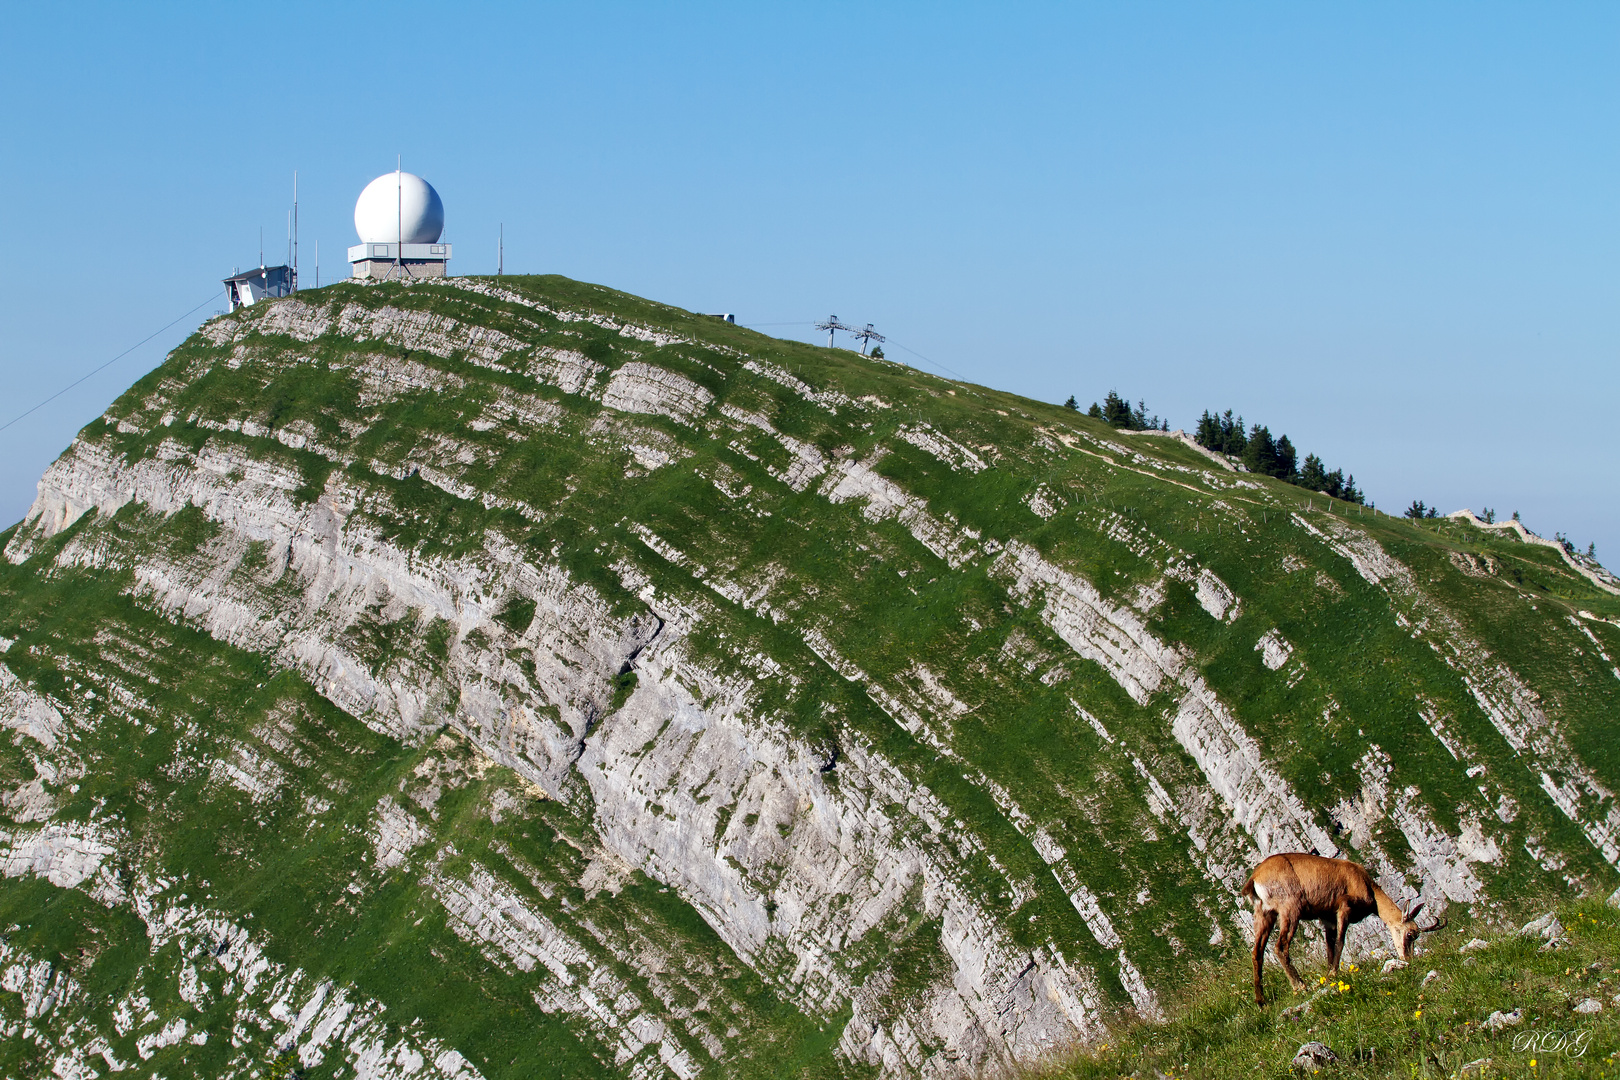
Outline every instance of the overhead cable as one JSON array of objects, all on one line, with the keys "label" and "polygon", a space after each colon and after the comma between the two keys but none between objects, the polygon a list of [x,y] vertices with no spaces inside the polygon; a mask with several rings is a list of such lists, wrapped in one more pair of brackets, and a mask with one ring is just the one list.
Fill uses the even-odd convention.
[{"label": "overhead cable", "polygon": [[219,299],[216,291],[201,303],[107,361],[0,426],[1,432],[68,392],[190,316],[208,304]]}]

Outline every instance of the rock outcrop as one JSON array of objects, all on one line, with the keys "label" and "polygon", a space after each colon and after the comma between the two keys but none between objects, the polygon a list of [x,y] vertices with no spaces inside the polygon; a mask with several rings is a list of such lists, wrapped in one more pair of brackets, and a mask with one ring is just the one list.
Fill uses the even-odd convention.
[{"label": "rock outcrop", "polygon": [[[71,971],[9,938],[0,979],[23,1002],[0,1038],[56,1048],[63,1076],[163,1057],[167,1076],[340,1058],[359,1076],[521,1075],[527,1061],[631,1076],[772,1073],[790,1061],[854,1075],[942,1076],[1036,1060],[1101,1033],[1117,1009],[1152,1016],[1181,967],[1247,932],[1236,888],[1259,857],[1288,849],[1360,858],[1399,900],[1480,905],[1530,879],[1596,881],[1620,860],[1614,778],[1585,750],[1615,697],[1612,624],[1543,611],[1387,519],[1335,515],[1164,439],[1124,446],[1063,411],[830,351],[782,343],[617,294],[552,279],[338,286],[214,320],[87,430],[47,472],[29,517],[5,538],[0,721],[12,733],[0,867],[13,890],[40,881],[143,927],[140,959],[107,1026],[87,1002],[102,946],[87,937]],[[1542,625],[1536,650],[1514,655],[1497,608]],[[539,1033],[521,1048],[500,1031],[514,1022]],[[321,947],[326,932],[376,948]]]}]

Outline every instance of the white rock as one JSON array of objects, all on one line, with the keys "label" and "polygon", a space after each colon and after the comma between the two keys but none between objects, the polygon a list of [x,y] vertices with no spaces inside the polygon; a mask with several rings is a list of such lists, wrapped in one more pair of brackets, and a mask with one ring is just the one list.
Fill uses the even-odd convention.
[{"label": "white rock", "polygon": [[1596,998],[1588,997],[1573,1007],[1573,1011],[1578,1014],[1589,1015],[1598,1014],[1603,1011],[1603,1004]]},{"label": "white rock", "polygon": [[1408,967],[1408,962],[1397,958],[1392,958],[1383,963],[1381,971],[1385,974]]},{"label": "white rock", "polygon": [[1314,1072],[1327,1065],[1338,1061],[1337,1055],[1324,1044],[1318,1041],[1310,1041],[1301,1046],[1291,1062],[1292,1068],[1308,1070]]},{"label": "white rock", "polygon": [[1522,1021],[1522,1009],[1515,1009],[1510,1012],[1495,1011],[1486,1018],[1482,1025],[1484,1030],[1497,1031],[1507,1027],[1519,1025]]}]

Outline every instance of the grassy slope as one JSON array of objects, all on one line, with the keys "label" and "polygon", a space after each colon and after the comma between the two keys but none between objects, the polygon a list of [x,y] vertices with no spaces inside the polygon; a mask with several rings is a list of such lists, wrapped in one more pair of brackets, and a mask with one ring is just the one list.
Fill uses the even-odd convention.
[{"label": "grassy slope", "polygon": [[[1031,610],[1012,606],[982,560],[952,573],[899,526],[770,480],[763,466],[788,464],[782,446],[756,431],[718,438],[652,415],[617,420],[681,448],[688,456],[649,474],[591,426],[611,414],[532,375],[529,347],[571,348],[611,367],[633,351],[837,457],[890,447],[877,471],[986,537],[1021,538],[1122,601],[1161,575],[1122,535],[1150,534],[1218,572],[1244,602],[1236,623],[1215,623],[1178,582],[1148,619],[1159,636],[1182,644],[1287,779],[1317,807],[1356,794],[1355,763],[1373,741],[1396,757],[1395,782],[1419,785],[1422,805],[1453,835],[1477,785],[1427,732],[1414,704],[1419,695],[1448,717],[1523,812],[1500,824],[1504,863],[1478,870],[1504,894],[1548,880],[1524,849],[1527,839],[1564,854],[1569,878],[1611,884],[1612,872],[1544,797],[1449,667],[1392,619],[1390,600],[1291,522],[1290,513],[1323,514],[1322,500],[1273,481],[1217,489],[1187,473],[1208,464],[1186,447],[1138,438],[1134,463],[1106,445],[1125,438],[1066,410],[829,350],[784,342],[579,282],[537,277],[501,282],[557,307],[603,312],[690,336],[697,344],[645,347],[591,324],[547,319],[522,306],[447,289],[335,286],[301,298],[428,310],[511,333],[527,346],[494,366],[374,342],[251,337],[237,367],[219,363],[231,351],[194,336],[82,434],[136,460],[169,439],[194,448],[232,446],[297,467],[310,500],[338,473],[373,496],[357,514],[420,555],[476,553],[494,528],[539,560],[554,556],[620,606],[635,604],[606,566],[631,560],[666,593],[711,614],[692,640],[695,657],[723,672],[747,673],[746,653],[770,654],[792,678],[761,681],[755,709],[814,739],[860,736],[937,794],[986,848],[964,862],[965,883],[1028,945],[1055,942],[1122,1000],[1109,953],[1096,944],[1045,866],[986,793],[807,650],[797,630],[814,624],[876,681],[915,698],[914,664],[942,674],[970,711],[938,728],[960,756],[1002,786],[1068,850],[1081,876],[1108,906],[1138,965],[1156,985],[1174,985],[1188,965],[1224,955],[1209,939],[1231,901],[1199,872],[1184,833],[1155,819],[1133,753],[1175,794],[1200,787],[1200,770],[1168,735],[1163,698],[1138,706],[1096,666],[1076,659]],[[151,614],[122,594],[127,578],[41,572],[60,542],[21,567],[0,566],[0,634],[20,640],[5,660],[19,676],[72,701],[67,675],[109,662],[91,643],[108,626],[163,648],[151,733],[85,748],[94,770],[57,818],[82,819],[104,798],[150,839],[148,870],[208,878],[215,904],[255,919],[287,963],[353,981],[403,1015],[422,1015],[491,1076],[597,1068],[585,1037],[537,1011],[525,988],[451,935],[410,882],[371,881],[363,905],[345,899],[353,867],[365,861],[363,826],[378,798],[430,752],[393,745],[327,705],[302,679]],[[1619,784],[1612,676],[1565,616],[1578,606],[1613,618],[1620,607],[1541,549],[1462,525],[1407,522],[1368,512],[1354,516],[1487,647],[1539,690],[1590,767]],[[286,703],[296,703],[310,756],[292,787],[341,791],[331,815],[251,806],[233,789],[207,784],[204,762]],[[769,1075],[782,1059],[825,1050],[829,1017],[800,1017],[770,984],[741,968],[733,997],[760,1037],[742,1048]],[[599,918],[650,920],[658,937],[730,971],[738,965],[688,907],[645,888],[615,903],[598,897]],[[526,832],[500,838],[572,889],[588,808],[530,807]],[[690,570],[651,553],[630,527],[643,524],[700,564],[744,582],[785,566],[770,602],[795,620],[783,626],[718,600]],[[162,521],[128,508],[114,520],[82,523],[131,551],[204,552],[211,527],[190,511]],[[467,382],[367,406],[350,364],[368,352],[414,361]],[[876,394],[888,407],[830,413],[740,366],[734,348],[853,398]],[[894,434],[921,421],[985,452],[993,468],[957,473]],[[557,403],[561,423],[469,428],[505,388]],[[488,816],[454,810],[433,825],[436,839],[499,866]],[[466,483],[542,510],[542,520],[454,496],[405,471],[427,460]],[[217,427],[249,420],[280,429],[301,421],[346,461]],[[1274,626],[1297,648],[1298,680],[1264,670],[1254,643]],[[1456,571],[1451,552],[1496,560],[1503,572],[1474,578]],[[436,435],[477,449],[470,464],[433,460]],[[927,924],[895,928],[885,950],[926,942]],[[0,753],[8,781],[32,776],[21,748]],[[30,924],[46,943],[67,932],[42,908]],[[1039,487],[1061,507],[1044,521],[1024,501]],[[1110,745],[1074,714],[1076,701],[1120,738]],[[33,911],[39,896],[5,882],[6,903]],[[456,792],[469,809],[500,779],[489,777]],[[489,1016],[504,1015],[527,1033],[519,1050]],[[1398,858],[1406,841],[1387,821],[1377,837]],[[376,634],[375,663],[386,668],[396,635]],[[729,476],[753,486],[744,500],[723,494]],[[431,661],[431,627],[417,627],[416,650]],[[1611,655],[1620,655],[1613,626],[1596,627]],[[1082,437],[1067,449],[1040,429]],[[855,972],[883,958],[850,955]]]},{"label": "grassy slope", "polygon": [[[1567,947],[1542,952],[1542,940],[1518,936],[1510,930],[1458,921],[1430,940],[1408,968],[1383,974],[1379,966],[1345,965],[1337,982],[1326,982],[1317,935],[1311,936],[1315,959],[1298,965],[1307,982],[1328,992],[1316,999],[1293,995],[1269,954],[1265,980],[1272,1003],[1262,1010],[1253,1006],[1248,953],[1236,949],[1221,961],[1201,964],[1174,1003],[1172,1020],[1150,1025],[1124,1018],[1107,1042],[1029,1076],[1049,1080],[1083,1080],[1123,1076],[1199,1079],[1300,1076],[1289,1064],[1304,1042],[1320,1041],[1339,1057],[1321,1075],[1348,1078],[1613,1077],[1620,1068],[1620,911],[1599,899],[1513,907],[1523,919],[1556,909],[1569,934]],[[1493,1031],[1482,1026],[1492,1013],[1521,1010],[1521,1023]],[[1576,1014],[1573,1007],[1593,997],[1604,1006],[1600,1014]],[[1490,947],[1461,952],[1477,933]],[[1297,1008],[1310,1000],[1308,1014]]]}]

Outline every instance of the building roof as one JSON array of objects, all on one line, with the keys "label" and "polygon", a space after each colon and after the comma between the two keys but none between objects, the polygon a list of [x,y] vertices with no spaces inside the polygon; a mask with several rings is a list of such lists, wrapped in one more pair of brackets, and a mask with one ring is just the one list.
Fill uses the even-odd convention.
[{"label": "building roof", "polygon": [[243,281],[268,275],[275,272],[282,271],[291,272],[291,266],[285,265],[253,268],[247,271],[222,279],[224,283]]}]

